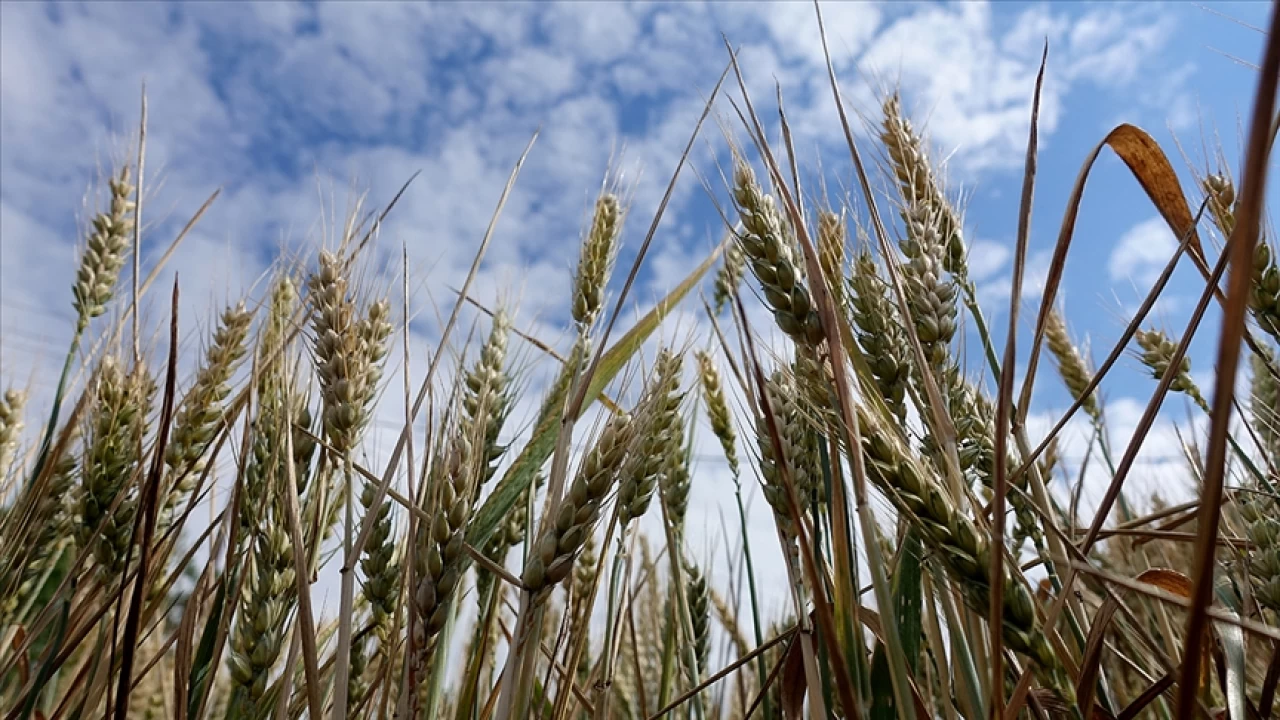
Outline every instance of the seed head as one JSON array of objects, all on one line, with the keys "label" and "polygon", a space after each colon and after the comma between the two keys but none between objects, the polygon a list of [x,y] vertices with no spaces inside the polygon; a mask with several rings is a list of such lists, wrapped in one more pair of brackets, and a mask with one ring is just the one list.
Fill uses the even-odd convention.
[{"label": "seed head", "polygon": [[792,244],[785,234],[783,219],[770,196],[766,195],[756,181],[754,173],[745,161],[740,160],[735,164],[734,181],[734,196],[744,231],[738,238],[743,252],[761,286],[766,302],[772,310],[779,328],[798,344],[812,345],[820,343],[825,336],[800,264],[794,258]]},{"label": "seed head", "polygon": [[0,482],[5,477],[23,427],[23,412],[27,398],[27,393],[10,388],[5,391],[3,398],[0,398]]},{"label": "seed head", "polygon": [[73,306],[77,313],[77,329],[82,332],[91,319],[102,315],[113,294],[120,270],[127,255],[133,226],[133,196],[135,188],[131,183],[129,167],[123,166],[118,176],[108,182],[111,197],[109,210],[96,216],[92,221],[92,227],[73,288]]},{"label": "seed head", "polygon": [[615,194],[605,192],[597,200],[591,228],[582,246],[578,269],[575,279],[572,315],[579,328],[588,328],[593,324],[603,305],[604,293],[616,251],[621,230],[623,215],[619,199]]}]

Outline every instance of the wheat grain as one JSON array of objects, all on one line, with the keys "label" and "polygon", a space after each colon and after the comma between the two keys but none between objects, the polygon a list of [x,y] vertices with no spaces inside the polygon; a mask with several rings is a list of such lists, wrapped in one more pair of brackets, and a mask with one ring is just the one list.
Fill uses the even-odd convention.
[{"label": "wheat grain", "polygon": [[968,276],[961,221],[942,191],[932,170],[922,140],[902,113],[900,98],[894,93],[882,105],[883,117],[880,138],[888,153],[891,167],[907,210],[932,216],[943,250],[938,256],[945,269],[964,282]]},{"label": "wheat grain", "polygon": [[603,305],[604,293],[615,256],[623,219],[623,213],[618,196],[605,191],[597,200],[591,227],[582,247],[573,289],[572,316],[582,334],[594,323]]},{"label": "wheat grain", "polygon": [[751,167],[743,160],[735,162],[733,194],[744,230],[739,239],[743,252],[762,288],[765,300],[771,309],[779,328],[797,343],[813,345],[822,341],[824,334],[800,265],[793,257],[792,243],[784,234],[784,222],[771,197],[765,194],[757,182]]},{"label": "wheat grain", "polygon": [[[1154,378],[1161,379],[1168,369],[1178,346],[1164,332],[1157,330],[1138,330],[1134,333],[1134,340],[1141,349],[1140,359],[1151,371]],[[1193,400],[1203,411],[1209,412],[1208,404],[1190,375],[1190,359],[1184,354],[1171,386],[1172,391],[1183,393]]]},{"label": "wheat grain", "polygon": [[659,354],[637,413],[635,436],[638,446],[629,463],[624,466],[617,493],[617,505],[620,524],[624,527],[634,519],[642,517],[648,509],[654,490],[667,471],[666,463],[671,453],[678,453],[683,432],[679,415],[680,399],[679,386],[683,365],[681,356],[664,348]]},{"label": "wheat grain", "polygon": [[698,363],[700,383],[710,425],[721,446],[730,470],[735,477],[739,475],[739,461],[736,447],[737,441],[719,372],[709,353],[705,351],[696,351],[695,356]]},{"label": "wheat grain", "polygon": [[108,211],[95,216],[92,221],[93,232],[89,236],[73,288],[73,306],[77,313],[77,335],[86,328],[90,320],[103,314],[113,295],[115,285],[127,254],[133,229],[134,187],[131,183],[129,166],[123,166],[118,176],[109,180],[110,202]]},{"label": "wheat grain", "polygon": [[[105,580],[120,578],[131,539],[137,499],[135,476],[141,460],[138,454],[147,431],[147,415],[156,386],[144,368],[138,367],[126,375],[112,355],[103,358],[94,390],[95,396],[85,444],[86,452],[82,466],[77,541],[81,548],[92,547],[101,577]],[[90,539],[101,524],[100,533],[91,546]],[[120,503],[111,511],[118,498]]]},{"label": "wheat grain", "polygon": [[745,258],[740,244],[733,242],[726,247],[723,260],[714,280],[713,295],[714,306],[717,314],[721,313],[724,307],[736,292],[742,278],[745,262]]},{"label": "wheat grain", "polygon": [[889,300],[887,284],[879,277],[874,260],[869,252],[862,250],[854,261],[849,283],[852,293],[850,308],[856,337],[866,356],[870,369],[886,403],[901,422],[906,420],[906,392],[910,375],[906,338],[894,307]]},{"label": "wheat grain", "polygon": [[27,393],[10,388],[6,390],[0,401],[0,482],[5,478],[23,427],[23,413],[27,398]]},{"label": "wheat grain", "polygon": [[162,505],[162,521],[167,523],[174,508],[188,497],[198,473],[204,469],[204,457],[212,442],[222,420],[223,404],[230,392],[229,380],[245,353],[245,342],[253,315],[241,304],[225,310],[195,381],[177,413],[165,456],[168,473],[165,483],[166,492]]},{"label": "wheat grain", "polygon": [[577,554],[581,549],[599,516],[601,506],[617,479],[618,471],[624,463],[633,432],[630,415],[619,415],[611,418],[606,424],[595,444],[584,460],[569,489],[551,516],[552,520],[534,545],[522,576],[525,589],[533,594],[535,605],[544,601],[551,588],[565,579],[571,571]]},{"label": "wheat grain", "polygon": [[[1050,352],[1055,357],[1060,375],[1074,400],[1080,400],[1093,378],[1093,374],[1087,367],[1082,356],[1071,340],[1061,315],[1056,308],[1051,308],[1048,314],[1045,329],[1045,339]],[[1095,396],[1092,392],[1081,402],[1081,408],[1096,422],[1101,422],[1101,411]]]}]

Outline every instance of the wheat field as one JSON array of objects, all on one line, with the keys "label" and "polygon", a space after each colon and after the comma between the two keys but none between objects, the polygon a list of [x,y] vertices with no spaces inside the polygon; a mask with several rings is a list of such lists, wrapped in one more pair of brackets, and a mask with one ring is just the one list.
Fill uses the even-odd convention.
[{"label": "wheat field", "polygon": [[[753,96],[732,53],[688,145],[707,137],[718,97],[733,101],[720,127],[732,162],[704,175],[721,202],[724,239],[664,297],[637,317],[627,302],[661,218],[631,218],[627,180],[606,167],[564,295],[573,343],[565,355],[525,331],[517,304],[471,292],[491,235],[476,240],[473,268],[438,311],[439,344],[427,357],[408,358],[409,297],[400,308],[371,265],[380,225],[399,197],[368,213],[358,205],[330,241],[278,259],[262,289],[217,311],[204,334],[166,322],[158,339],[138,329],[144,302],[175,318],[183,283],[158,266],[140,287],[136,272],[145,134],[105,179],[70,282],[75,328],[50,406],[36,407],[13,378],[0,377],[0,706],[5,718],[451,718],[457,720],[652,718],[1276,718],[1280,651],[1280,267],[1264,230],[1280,61],[1274,14],[1259,68],[1242,164],[1192,167],[1196,185],[1183,188],[1167,151],[1138,126],[1119,124],[1081,157],[1042,294],[1021,304],[1036,169],[1041,78],[1027,90],[1032,105],[1022,196],[1008,208],[1020,218],[1006,329],[989,326],[970,269],[963,211],[930,141],[893,90],[849,115],[834,69],[828,82],[858,184],[843,201],[800,183],[784,107]],[[1099,362],[1070,332],[1072,307],[1057,294],[1093,162],[1117,156],[1180,242],[1116,345]],[[1183,470],[1197,497],[1180,505],[1126,494],[1126,480],[1163,403],[1176,394],[1196,409],[1205,432],[1189,441]],[[716,557],[695,543],[689,496],[704,478],[692,447],[702,427],[712,431],[731,479]],[[1126,356],[1151,372],[1149,404],[1131,439],[1115,445],[1099,383]],[[1079,477],[1058,458],[1059,435],[1069,421],[1087,425],[1091,461],[1105,467],[1107,490],[1091,515],[1078,512]],[[1175,267],[1192,266],[1202,277],[1201,296],[1188,328],[1162,330],[1150,315]],[[1074,402],[1047,433],[1027,423],[1037,364],[1049,365]],[[1213,388],[1197,385],[1186,351],[1210,306],[1221,312]],[[759,547],[746,506],[756,496],[769,507],[771,548]],[[782,558],[785,588],[765,588],[757,573],[765,550]],[[672,326],[677,308],[702,314],[714,332],[694,337]],[[378,411],[404,419],[376,454],[368,451]],[[643,237],[630,267],[618,266],[624,227]],[[185,342],[201,348],[195,372],[180,372],[176,355]],[[317,581],[335,576],[336,608],[318,606]],[[535,365],[555,379],[540,395],[528,390]],[[525,426],[514,417],[521,401],[538,409]],[[392,366],[407,367],[402,388],[387,380]],[[770,134],[761,118],[778,116],[782,134]],[[817,5],[814,42],[827,43]],[[523,161],[504,189],[490,234]],[[971,332],[982,347],[960,351]]]}]

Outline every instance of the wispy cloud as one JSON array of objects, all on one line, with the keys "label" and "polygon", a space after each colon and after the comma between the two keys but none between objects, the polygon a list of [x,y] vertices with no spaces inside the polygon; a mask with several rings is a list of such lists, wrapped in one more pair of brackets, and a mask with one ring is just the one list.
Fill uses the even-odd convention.
[{"label": "wispy cloud", "polygon": [[1153,217],[1133,227],[1120,236],[1108,260],[1108,270],[1112,281],[1131,280],[1143,287],[1151,285],[1178,246],[1166,222],[1161,217]]}]

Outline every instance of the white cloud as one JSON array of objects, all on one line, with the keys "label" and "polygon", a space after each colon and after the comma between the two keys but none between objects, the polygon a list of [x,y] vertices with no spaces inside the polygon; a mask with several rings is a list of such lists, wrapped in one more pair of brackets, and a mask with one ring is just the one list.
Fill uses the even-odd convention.
[{"label": "white cloud", "polygon": [[1143,286],[1151,284],[1177,248],[1177,242],[1163,219],[1154,217],[1131,228],[1120,237],[1108,260],[1108,270],[1112,280],[1131,279]]},{"label": "white cloud", "polygon": [[970,243],[967,260],[970,276],[977,281],[981,281],[990,277],[1002,269],[1012,256],[1011,250],[1007,245],[985,240],[977,240]]}]

